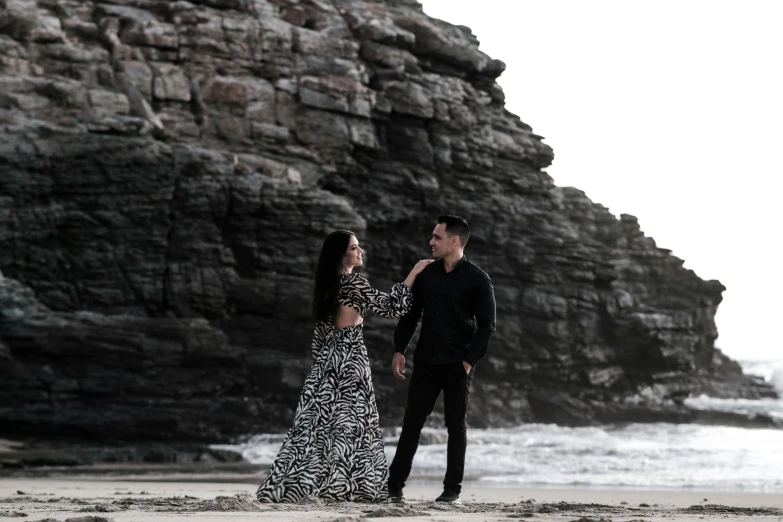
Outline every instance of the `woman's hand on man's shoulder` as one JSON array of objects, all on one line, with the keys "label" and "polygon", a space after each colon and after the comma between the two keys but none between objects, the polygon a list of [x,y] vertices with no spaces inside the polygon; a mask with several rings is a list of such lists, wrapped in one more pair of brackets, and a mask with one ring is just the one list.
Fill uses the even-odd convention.
[{"label": "woman's hand on man's shoulder", "polygon": [[419,260],[414,267],[413,272],[418,275],[419,274],[426,268],[435,261],[433,260],[435,259],[427,259],[423,260]]}]

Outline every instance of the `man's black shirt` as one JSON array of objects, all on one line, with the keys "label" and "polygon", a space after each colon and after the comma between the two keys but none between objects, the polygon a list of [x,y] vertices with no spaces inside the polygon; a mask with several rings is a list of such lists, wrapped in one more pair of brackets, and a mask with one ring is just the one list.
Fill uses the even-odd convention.
[{"label": "man's black shirt", "polygon": [[413,287],[413,306],[411,311],[399,321],[394,335],[395,351],[404,353],[421,319],[422,326],[414,357],[415,364],[442,365],[464,361],[473,366],[485,355],[490,337],[495,330],[496,306],[492,282],[486,273],[463,256],[450,272],[446,272],[443,260],[437,260],[418,275]]}]

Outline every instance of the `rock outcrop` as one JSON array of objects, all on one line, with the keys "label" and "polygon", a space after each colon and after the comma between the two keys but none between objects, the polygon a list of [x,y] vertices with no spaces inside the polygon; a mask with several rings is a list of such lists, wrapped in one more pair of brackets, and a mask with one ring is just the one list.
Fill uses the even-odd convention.
[{"label": "rock outcrop", "polygon": [[[211,441],[286,428],[308,368],[312,323],[308,316],[311,275],[323,236],[335,227],[355,230],[367,251],[366,273],[377,287],[399,282],[416,260],[424,256],[435,216],[446,211],[467,216],[474,232],[466,253],[493,276],[497,292],[499,328],[475,381],[470,417],[473,426],[510,425],[531,421],[583,424],[595,422],[697,419],[681,402],[691,392],[750,398],[775,394],[716,351],[714,316],[724,288],[718,281],[703,281],[643,233],[632,215],[618,219],[576,189],[556,187],[545,171],[554,153],[530,127],[504,109],[504,95],[496,80],[506,66],[482,53],[470,30],[427,17],[416,0],[0,0],[0,433],[6,436],[27,434],[132,439]],[[399,423],[407,387],[390,376],[392,321],[372,317],[365,328],[384,425]]]}]

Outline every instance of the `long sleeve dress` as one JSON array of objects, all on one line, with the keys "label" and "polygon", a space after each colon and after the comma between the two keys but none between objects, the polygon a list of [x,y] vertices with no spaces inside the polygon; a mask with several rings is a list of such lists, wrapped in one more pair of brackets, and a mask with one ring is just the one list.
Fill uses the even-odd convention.
[{"label": "long sleeve dress", "polygon": [[[335,330],[333,317],[316,325],[312,347],[314,362],[305,381],[292,426],[288,433],[268,475],[258,489],[257,496],[260,502],[295,502],[314,497],[341,501],[378,502],[386,499],[388,472],[368,357],[360,325]],[[398,283],[387,293],[373,289],[361,273],[351,273],[341,277],[336,304],[354,307],[363,317],[370,311],[389,318],[403,316],[411,309],[412,293],[404,283]]]}]

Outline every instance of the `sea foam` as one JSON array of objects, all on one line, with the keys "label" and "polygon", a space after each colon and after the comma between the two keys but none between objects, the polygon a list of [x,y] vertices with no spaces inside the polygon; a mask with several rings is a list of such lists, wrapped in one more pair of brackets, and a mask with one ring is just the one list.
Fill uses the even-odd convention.
[{"label": "sea foam", "polygon": [[[469,429],[466,462],[466,478],[488,485],[611,487],[783,492],[783,430],[685,424],[652,423],[572,428],[545,424],[530,424],[504,429]],[[425,480],[441,480],[446,464],[447,435],[444,429],[426,429],[413,465],[413,476]],[[719,399],[702,396],[686,399],[689,407],[765,415],[783,420],[783,401],[775,399],[750,400],[744,399]],[[217,446],[240,452],[251,462],[270,466],[283,440],[284,434],[264,434],[250,437],[238,444]],[[783,361],[743,361],[743,368],[749,373],[761,376],[783,391]],[[392,461],[400,428],[388,428],[385,440],[386,458]]]}]

